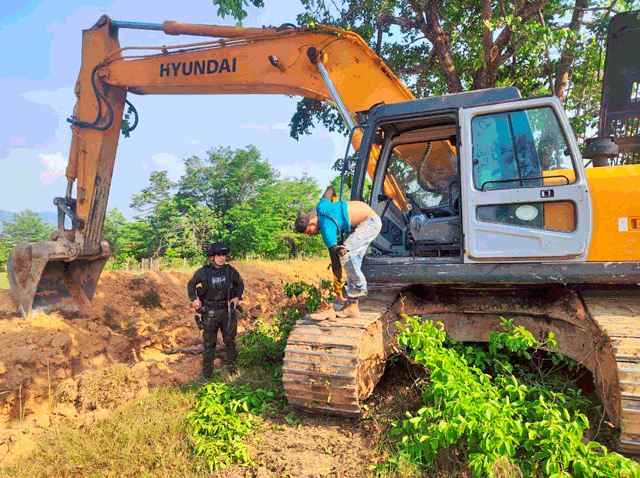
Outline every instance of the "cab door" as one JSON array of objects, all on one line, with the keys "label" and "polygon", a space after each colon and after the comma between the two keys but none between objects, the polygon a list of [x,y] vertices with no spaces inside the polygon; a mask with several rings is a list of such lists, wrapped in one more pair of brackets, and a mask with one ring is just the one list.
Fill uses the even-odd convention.
[{"label": "cab door", "polygon": [[585,261],[592,229],[592,210],[584,167],[575,137],[561,105],[556,97],[547,97],[460,109],[461,169],[465,262],[534,261],[558,260]]}]

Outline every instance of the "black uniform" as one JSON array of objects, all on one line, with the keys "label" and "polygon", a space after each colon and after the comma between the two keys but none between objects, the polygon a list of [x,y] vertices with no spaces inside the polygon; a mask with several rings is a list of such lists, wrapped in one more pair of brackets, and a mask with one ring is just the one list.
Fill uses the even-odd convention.
[{"label": "black uniform", "polygon": [[[203,361],[203,376],[208,379],[212,374],[215,355],[218,330],[221,330],[226,352],[227,360],[234,362],[237,358],[237,352],[235,339],[237,334],[237,326],[236,311],[232,310],[229,301],[237,296],[241,300],[244,289],[243,281],[236,269],[225,263],[221,268],[217,269],[212,265],[206,265],[196,271],[187,286],[189,298],[192,302],[198,298],[207,308],[209,312],[204,322],[203,335],[204,348]],[[201,288],[198,292],[196,286],[201,283]]]}]

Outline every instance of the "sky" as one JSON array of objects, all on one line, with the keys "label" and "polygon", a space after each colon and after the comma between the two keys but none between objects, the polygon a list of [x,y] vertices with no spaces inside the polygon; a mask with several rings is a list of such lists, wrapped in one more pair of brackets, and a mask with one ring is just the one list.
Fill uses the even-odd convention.
[{"label": "sky", "polygon": [[[65,173],[71,140],[71,130],[66,120],[72,113],[76,98],[73,90],[80,67],[82,29],[91,28],[104,13],[116,21],[159,23],[169,20],[191,23],[234,25],[235,19],[217,17],[217,9],[210,0],[189,0],[180,3],[121,0],[109,1],[95,0],[86,6],[86,0],[44,1],[15,0],[0,2],[0,43],[3,47],[0,71],[0,209],[17,212],[27,209],[38,212],[55,212],[54,197],[65,195],[67,183]],[[129,207],[132,196],[148,185],[150,172],[161,169],[167,170],[171,179],[177,180],[183,172],[182,159],[195,155],[205,158],[207,150],[217,147],[244,148],[251,143],[283,176],[300,177],[304,172],[317,180],[321,189],[325,188],[336,173],[330,169],[335,160],[344,155],[347,139],[320,128],[297,141],[289,136],[288,126],[298,99],[279,95],[130,95],[126,97],[138,110],[140,122],[129,138],[120,137],[109,200],[108,210],[116,207],[131,220],[136,212]],[[303,12],[299,0],[266,0],[264,9],[247,8],[249,16],[242,21],[246,27],[278,26],[284,23],[296,23],[296,14]],[[203,41],[202,37],[169,37],[158,31],[121,29],[119,35],[121,46],[165,45]]]}]

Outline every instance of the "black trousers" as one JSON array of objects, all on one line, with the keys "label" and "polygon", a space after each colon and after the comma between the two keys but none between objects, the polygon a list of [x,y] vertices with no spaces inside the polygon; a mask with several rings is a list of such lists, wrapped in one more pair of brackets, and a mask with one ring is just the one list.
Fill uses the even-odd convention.
[{"label": "black trousers", "polygon": [[221,331],[226,353],[226,360],[230,362],[235,362],[237,358],[236,340],[237,330],[237,320],[235,310],[229,314],[228,310],[226,308],[210,312],[203,330],[203,341],[204,345],[203,362],[203,377],[210,378],[213,372],[214,363],[216,352],[217,339],[218,331]]}]

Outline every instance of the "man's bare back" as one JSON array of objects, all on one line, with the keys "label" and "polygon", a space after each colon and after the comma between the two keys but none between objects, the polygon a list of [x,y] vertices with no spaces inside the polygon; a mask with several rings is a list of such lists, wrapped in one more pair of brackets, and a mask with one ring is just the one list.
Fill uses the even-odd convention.
[{"label": "man's bare back", "polygon": [[350,225],[353,230],[357,225],[358,225],[368,218],[376,216],[375,211],[367,204],[363,202],[359,201],[347,201],[347,209],[349,220]]}]

